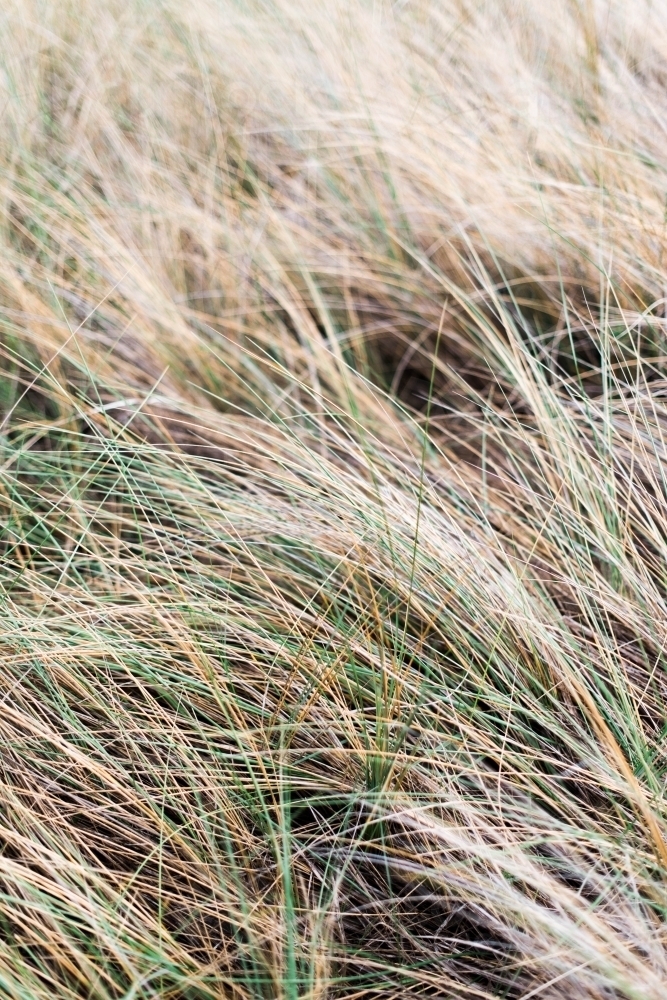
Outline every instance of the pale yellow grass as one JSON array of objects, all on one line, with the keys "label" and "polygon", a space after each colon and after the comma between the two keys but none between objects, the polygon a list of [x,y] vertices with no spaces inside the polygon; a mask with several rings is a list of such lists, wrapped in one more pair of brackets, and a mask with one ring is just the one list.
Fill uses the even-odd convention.
[{"label": "pale yellow grass", "polygon": [[638,0],[296,2],[20,0],[0,9],[0,559],[0,994],[19,1000],[185,998],[481,997],[661,1000],[667,993],[667,753],[667,518],[666,491],[667,3]]}]

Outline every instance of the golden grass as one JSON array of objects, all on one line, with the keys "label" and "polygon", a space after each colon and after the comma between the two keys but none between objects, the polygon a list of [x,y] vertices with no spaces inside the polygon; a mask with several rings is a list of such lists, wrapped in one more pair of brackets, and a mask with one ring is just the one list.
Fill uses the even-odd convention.
[{"label": "golden grass", "polygon": [[199,0],[20,0],[0,10],[0,517],[0,700],[0,994],[19,1000],[87,997],[95,1000],[476,997],[660,1000],[667,994],[667,753],[666,261],[667,8],[663,0],[327,2]]}]

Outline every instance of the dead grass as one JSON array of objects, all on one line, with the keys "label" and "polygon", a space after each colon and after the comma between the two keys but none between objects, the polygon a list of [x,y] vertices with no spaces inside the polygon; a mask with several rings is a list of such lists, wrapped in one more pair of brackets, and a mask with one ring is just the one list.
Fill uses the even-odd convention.
[{"label": "dead grass", "polygon": [[0,11],[0,509],[0,699],[0,993],[14,1000],[431,997],[661,1000],[667,987],[665,745],[667,616],[665,155],[667,8],[659,2],[301,2],[23,0]]}]

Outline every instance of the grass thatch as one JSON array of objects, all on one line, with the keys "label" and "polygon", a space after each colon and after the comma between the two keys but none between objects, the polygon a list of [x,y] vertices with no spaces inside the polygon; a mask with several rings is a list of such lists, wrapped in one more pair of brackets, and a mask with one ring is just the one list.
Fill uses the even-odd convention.
[{"label": "grass thatch", "polygon": [[0,559],[2,668],[0,672],[0,995],[19,1000],[470,998],[662,1000],[667,994],[667,438],[666,370],[667,9],[663,0],[411,0],[7,0],[0,11]]}]

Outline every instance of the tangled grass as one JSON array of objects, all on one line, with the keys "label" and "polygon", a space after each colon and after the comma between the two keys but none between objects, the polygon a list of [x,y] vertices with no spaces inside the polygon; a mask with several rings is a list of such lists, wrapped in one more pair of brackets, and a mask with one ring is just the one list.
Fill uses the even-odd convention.
[{"label": "tangled grass", "polygon": [[0,588],[0,994],[16,1000],[471,998],[661,1000],[667,992],[667,482],[665,187],[667,8],[662,0],[553,0],[323,1],[9,0],[0,11]]}]

